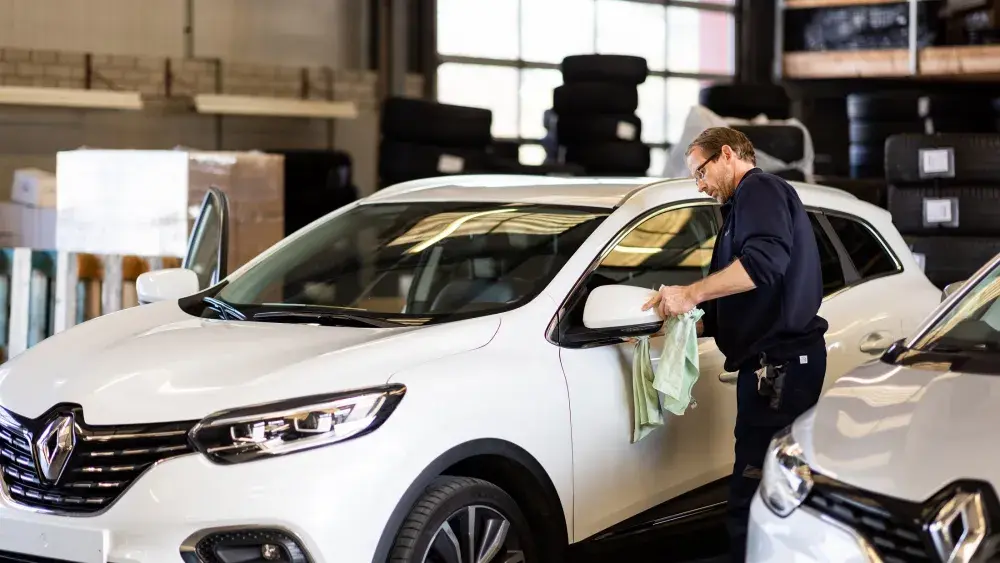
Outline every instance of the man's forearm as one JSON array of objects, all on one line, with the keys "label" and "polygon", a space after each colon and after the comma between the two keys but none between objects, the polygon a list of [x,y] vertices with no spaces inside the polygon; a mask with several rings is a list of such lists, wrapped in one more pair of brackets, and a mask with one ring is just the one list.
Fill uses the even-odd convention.
[{"label": "man's forearm", "polygon": [[752,290],[756,288],[756,286],[738,259],[725,268],[689,286],[693,299],[698,303]]}]

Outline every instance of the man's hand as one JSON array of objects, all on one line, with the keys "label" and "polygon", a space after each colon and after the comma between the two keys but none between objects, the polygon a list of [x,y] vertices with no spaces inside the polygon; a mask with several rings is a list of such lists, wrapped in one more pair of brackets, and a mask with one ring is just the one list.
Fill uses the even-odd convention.
[{"label": "man's hand", "polygon": [[681,315],[690,311],[696,307],[698,303],[694,296],[690,286],[661,286],[656,295],[644,304],[642,310],[645,311],[655,307],[663,319]]}]

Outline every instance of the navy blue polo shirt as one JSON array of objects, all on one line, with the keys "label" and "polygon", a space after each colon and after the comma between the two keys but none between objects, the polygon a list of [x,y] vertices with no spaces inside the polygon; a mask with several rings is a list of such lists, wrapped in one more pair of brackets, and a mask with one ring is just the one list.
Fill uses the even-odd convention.
[{"label": "navy blue polo shirt", "polygon": [[744,175],[732,197],[722,207],[724,221],[715,244],[710,269],[713,273],[723,269],[738,258],[757,287],[753,290],[709,301],[701,305],[705,311],[703,336],[714,336],[719,349],[726,357],[726,371],[733,371],[750,366],[759,367],[759,355],[762,351],[775,360],[792,359],[821,340],[828,328],[828,322],[817,314],[823,298],[822,274],[817,243],[810,219],[793,187],[780,177],[753,168]]}]

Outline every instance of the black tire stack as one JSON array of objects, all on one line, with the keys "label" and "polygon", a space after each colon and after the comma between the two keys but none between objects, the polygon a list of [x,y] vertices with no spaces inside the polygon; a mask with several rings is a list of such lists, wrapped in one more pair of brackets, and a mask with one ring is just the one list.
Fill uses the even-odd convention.
[{"label": "black tire stack", "polygon": [[[645,176],[650,166],[650,148],[641,141],[642,123],[636,113],[638,106],[638,86],[645,81],[649,73],[646,59],[639,57],[620,55],[573,55],[562,60],[561,69],[564,83],[553,91],[553,118],[546,124],[555,129],[555,144],[564,149],[564,163],[584,168],[585,174],[599,176]],[[556,156],[549,150],[550,157]]]},{"label": "black tire stack", "polygon": [[492,111],[485,109],[445,104],[424,100],[390,96],[382,103],[381,136],[378,167],[381,187],[401,182],[435,176],[487,172],[490,160],[489,151],[493,143],[492,132]]},{"label": "black tire stack", "polygon": [[[763,152],[786,163],[793,163],[802,160],[805,155],[805,135],[801,128],[789,125],[731,125],[733,129],[743,132],[751,142],[755,149]],[[804,181],[805,177],[801,170],[795,169],[781,170],[774,173],[790,181]]]},{"label": "black tire stack", "polygon": [[275,149],[266,152],[284,155],[284,220],[286,236],[327,214],[358,199],[359,192],[353,181],[353,164],[350,155],[341,151],[294,149],[289,150]]},{"label": "black tire stack", "polygon": [[[889,184],[888,207],[897,228],[910,245],[914,253],[925,255],[925,274],[936,285],[942,288],[950,283],[964,280],[1000,251],[1000,134],[941,134],[931,135],[907,134],[890,136],[885,144],[886,162],[886,179]],[[951,177],[928,178],[928,171],[952,169]],[[953,165],[947,165],[948,158],[953,158]]]},{"label": "black tire stack", "polygon": [[750,120],[763,113],[770,120],[788,119],[791,115],[791,101],[785,89],[780,85],[766,84],[715,84],[702,88],[699,93],[699,104],[720,116]]},{"label": "black tire stack", "polygon": [[850,146],[849,153],[851,178],[884,178],[886,157],[885,144],[888,137],[898,134],[973,133],[996,132],[997,113],[989,97],[980,95],[938,94],[919,91],[884,91],[880,92],[849,94],[847,102]]}]

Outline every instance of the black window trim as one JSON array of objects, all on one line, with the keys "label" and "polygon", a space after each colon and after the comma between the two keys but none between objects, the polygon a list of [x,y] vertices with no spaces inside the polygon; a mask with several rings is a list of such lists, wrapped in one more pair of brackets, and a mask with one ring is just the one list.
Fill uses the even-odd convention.
[{"label": "black window trim", "polygon": [[[624,337],[610,337],[602,336],[600,331],[594,331],[593,339],[583,338],[571,343],[565,341],[565,336],[561,330],[562,320],[568,311],[568,305],[575,301],[585,282],[620,241],[639,225],[655,215],[689,207],[712,207],[717,225],[721,227],[723,220],[720,206],[716,201],[703,198],[698,198],[670,202],[653,208],[635,217],[624,226],[606,243],[584,271],[578,278],[562,300],[547,327],[545,337],[548,342],[562,348],[577,349],[601,346],[623,342]],[[658,330],[660,323],[656,323],[651,332]]]},{"label": "black window trim", "polygon": [[[905,270],[901,260],[886,240],[867,220],[847,212],[818,207],[808,206],[806,211],[815,211],[821,214],[823,221],[829,229],[831,237],[838,249],[842,249],[850,264],[850,268],[854,273],[854,279],[843,287],[830,295],[830,297],[847,290],[868,282],[896,275],[902,274]],[[853,260],[847,252],[846,247],[828,221],[826,216],[833,216],[852,221],[859,224],[867,230],[875,239],[890,258],[895,266],[895,270],[865,277],[861,277]],[[845,282],[847,279],[845,270]]]},{"label": "black window trim", "polygon": [[806,207],[806,212],[814,216],[826,236],[833,246],[837,255],[843,277],[844,285],[832,292],[828,295],[824,295],[824,300],[828,297],[836,294],[855,283],[860,279],[853,261],[842,242],[829,222],[827,217],[823,210],[818,208],[814,209]]}]

